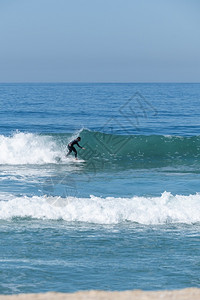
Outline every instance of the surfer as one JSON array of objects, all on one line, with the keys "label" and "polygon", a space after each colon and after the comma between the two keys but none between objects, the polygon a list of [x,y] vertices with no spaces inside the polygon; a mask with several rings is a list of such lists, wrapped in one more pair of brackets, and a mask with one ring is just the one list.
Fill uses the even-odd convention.
[{"label": "surfer", "polygon": [[68,144],[68,150],[69,150],[67,154],[65,155],[68,156],[72,151],[75,153],[75,157],[77,160],[77,151],[74,146],[75,145],[76,145],[80,148],[85,150],[85,148],[84,148],[79,145],[79,141],[81,140],[81,137],[79,137],[73,140],[73,141]]}]

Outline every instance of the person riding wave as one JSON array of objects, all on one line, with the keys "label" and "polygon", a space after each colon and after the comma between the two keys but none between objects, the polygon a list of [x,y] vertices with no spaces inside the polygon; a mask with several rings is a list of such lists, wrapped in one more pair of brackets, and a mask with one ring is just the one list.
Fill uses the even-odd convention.
[{"label": "person riding wave", "polygon": [[79,143],[79,142],[81,139],[81,137],[79,137],[75,139],[68,144],[68,150],[69,150],[67,154],[66,155],[66,156],[71,155],[69,154],[73,151],[75,153],[75,157],[77,160],[77,151],[74,146],[75,145],[76,145],[80,148],[85,150],[85,148],[80,146]]}]

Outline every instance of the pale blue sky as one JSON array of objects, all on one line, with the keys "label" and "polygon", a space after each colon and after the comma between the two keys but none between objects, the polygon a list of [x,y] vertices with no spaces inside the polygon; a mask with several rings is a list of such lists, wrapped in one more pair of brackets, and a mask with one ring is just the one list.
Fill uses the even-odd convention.
[{"label": "pale blue sky", "polygon": [[0,82],[200,82],[200,1],[195,0],[67,0],[0,0]]}]

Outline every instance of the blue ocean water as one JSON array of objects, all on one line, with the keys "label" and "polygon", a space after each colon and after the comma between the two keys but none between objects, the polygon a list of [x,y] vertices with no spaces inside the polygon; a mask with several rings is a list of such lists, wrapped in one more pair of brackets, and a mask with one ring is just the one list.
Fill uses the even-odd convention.
[{"label": "blue ocean water", "polygon": [[[200,117],[199,107],[200,95],[200,84],[93,84],[41,84],[0,84],[0,263],[0,293],[5,294],[53,291],[70,292],[80,290],[96,289],[113,290],[142,289],[146,290],[175,289],[200,286],[200,242]],[[82,139],[80,143],[86,150],[78,149],[78,162],[71,156],[66,159],[67,145],[71,140],[80,135]]]}]

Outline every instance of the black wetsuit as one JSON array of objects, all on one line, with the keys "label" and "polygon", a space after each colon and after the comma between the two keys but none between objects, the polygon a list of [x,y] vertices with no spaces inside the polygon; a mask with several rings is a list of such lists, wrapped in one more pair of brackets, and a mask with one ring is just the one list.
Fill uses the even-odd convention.
[{"label": "black wetsuit", "polygon": [[75,153],[75,157],[77,157],[77,151],[74,146],[75,145],[76,145],[80,148],[82,149],[83,148],[79,145],[78,140],[79,139],[76,139],[74,140],[68,144],[68,149],[69,151],[66,156],[67,156],[73,151]]}]

